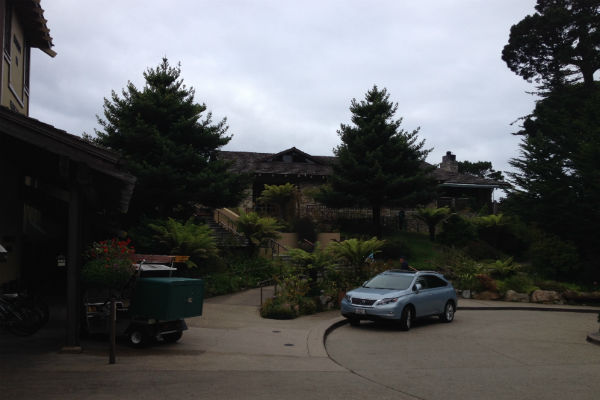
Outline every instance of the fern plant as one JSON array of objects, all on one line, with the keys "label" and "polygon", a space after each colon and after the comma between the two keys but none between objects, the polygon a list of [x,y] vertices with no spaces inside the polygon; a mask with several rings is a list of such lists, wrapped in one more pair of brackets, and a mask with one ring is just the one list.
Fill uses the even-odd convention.
[{"label": "fern plant", "polygon": [[189,255],[190,259],[186,263],[188,267],[195,267],[198,265],[192,259],[204,259],[216,255],[218,251],[212,231],[209,226],[196,224],[189,220],[183,224],[169,217],[164,223],[156,224],[149,224],[149,226],[155,233],[154,238],[171,250],[171,254]]},{"label": "fern plant", "polygon": [[362,266],[367,260],[370,255],[379,253],[385,242],[374,237],[367,240],[361,240],[354,238],[339,242],[332,242],[328,247],[334,256],[349,266],[358,267]]},{"label": "fern plant", "polygon": [[445,219],[447,218],[450,213],[450,207],[442,207],[440,208],[421,208],[417,209],[416,218],[420,220],[426,224],[428,228],[429,233],[429,237],[431,241],[435,241],[435,236],[436,226]]},{"label": "fern plant", "polygon": [[238,220],[237,221],[237,230],[247,238],[250,245],[253,249],[266,245],[270,239],[278,239],[280,236],[278,230],[282,228],[275,218],[268,217],[260,217],[256,212],[248,212],[250,213],[241,212]]},{"label": "fern plant", "polygon": [[291,220],[295,213],[299,196],[299,192],[296,186],[295,186],[289,182],[283,185],[271,185],[265,184],[264,189],[258,199],[259,202],[276,206],[278,208],[280,220]]}]

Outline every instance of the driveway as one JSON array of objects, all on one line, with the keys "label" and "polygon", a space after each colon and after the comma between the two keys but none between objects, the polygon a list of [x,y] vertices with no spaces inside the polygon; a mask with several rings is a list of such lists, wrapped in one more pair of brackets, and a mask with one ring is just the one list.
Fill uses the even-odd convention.
[{"label": "driveway", "polygon": [[419,322],[408,332],[400,332],[395,327],[365,322],[359,327],[343,326],[330,333],[326,342],[327,351],[333,360],[356,375],[407,396],[427,400],[442,399],[597,399],[600,392],[600,346],[586,342],[586,335],[598,329],[597,314],[591,314],[545,311],[501,310],[483,311],[458,309],[455,321],[450,324],[439,323],[436,318]]}]

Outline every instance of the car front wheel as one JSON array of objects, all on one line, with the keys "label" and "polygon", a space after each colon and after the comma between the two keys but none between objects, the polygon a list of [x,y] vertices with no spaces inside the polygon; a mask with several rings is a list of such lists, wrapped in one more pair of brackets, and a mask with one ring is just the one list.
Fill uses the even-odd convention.
[{"label": "car front wheel", "polygon": [[411,306],[405,306],[402,312],[401,317],[399,322],[401,330],[406,331],[410,330],[411,327],[414,314],[413,309]]},{"label": "car front wheel", "polygon": [[441,321],[446,322],[452,322],[454,318],[455,311],[455,307],[453,303],[449,300],[444,307],[444,311],[440,316]]}]

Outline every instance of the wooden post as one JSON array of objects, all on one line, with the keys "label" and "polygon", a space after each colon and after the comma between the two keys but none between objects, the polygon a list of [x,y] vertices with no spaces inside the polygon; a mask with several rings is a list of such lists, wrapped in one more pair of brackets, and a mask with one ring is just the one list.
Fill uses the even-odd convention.
[{"label": "wooden post", "polygon": [[111,299],[110,318],[110,339],[109,360],[109,364],[115,364],[116,360],[116,329],[116,303],[114,295]]},{"label": "wooden post", "polygon": [[67,272],[67,314],[66,341],[65,346],[67,350],[74,351],[81,350],[79,339],[79,320],[81,303],[79,293],[80,288],[79,283],[81,244],[81,196],[76,184],[72,183],[70,189],[68,211],[68,237]]}]

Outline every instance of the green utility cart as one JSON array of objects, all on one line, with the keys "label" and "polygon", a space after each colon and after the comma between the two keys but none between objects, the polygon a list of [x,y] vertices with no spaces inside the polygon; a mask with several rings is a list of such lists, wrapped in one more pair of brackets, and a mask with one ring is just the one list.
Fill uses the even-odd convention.
[{"label": "green utility cart", "polygon": [[204,282],[199,279],[195,279],[175,277],[137,278],[129,310],[131,321],[130,325],[126,331],[130,343],[135,346],[144,344],[154,338],[168,342],[174,342],[181,338],[183,330],[187,329],[184,319],[202,315],[204,287]]},{"label": "green utility cart", "polygon": [[[142,347],[155,341],[170,342],[175,342],[182,337],[182,332],[188,328],[183,319],[202,315],[204,291],[204,281],[200,279],[194,279],[170,276],[177,269],[171,266],[162,264],[146,264],[142,262],[136,265],[137,272],[127,290],[122,291],[122,296],[116,299],[116,326],[117,334],[126,335],[130,344],[135,347]],[[108,333],[109,319],[109,301],[101,298],[92,299],[86,293],[84,329],[88,333]]]}]

